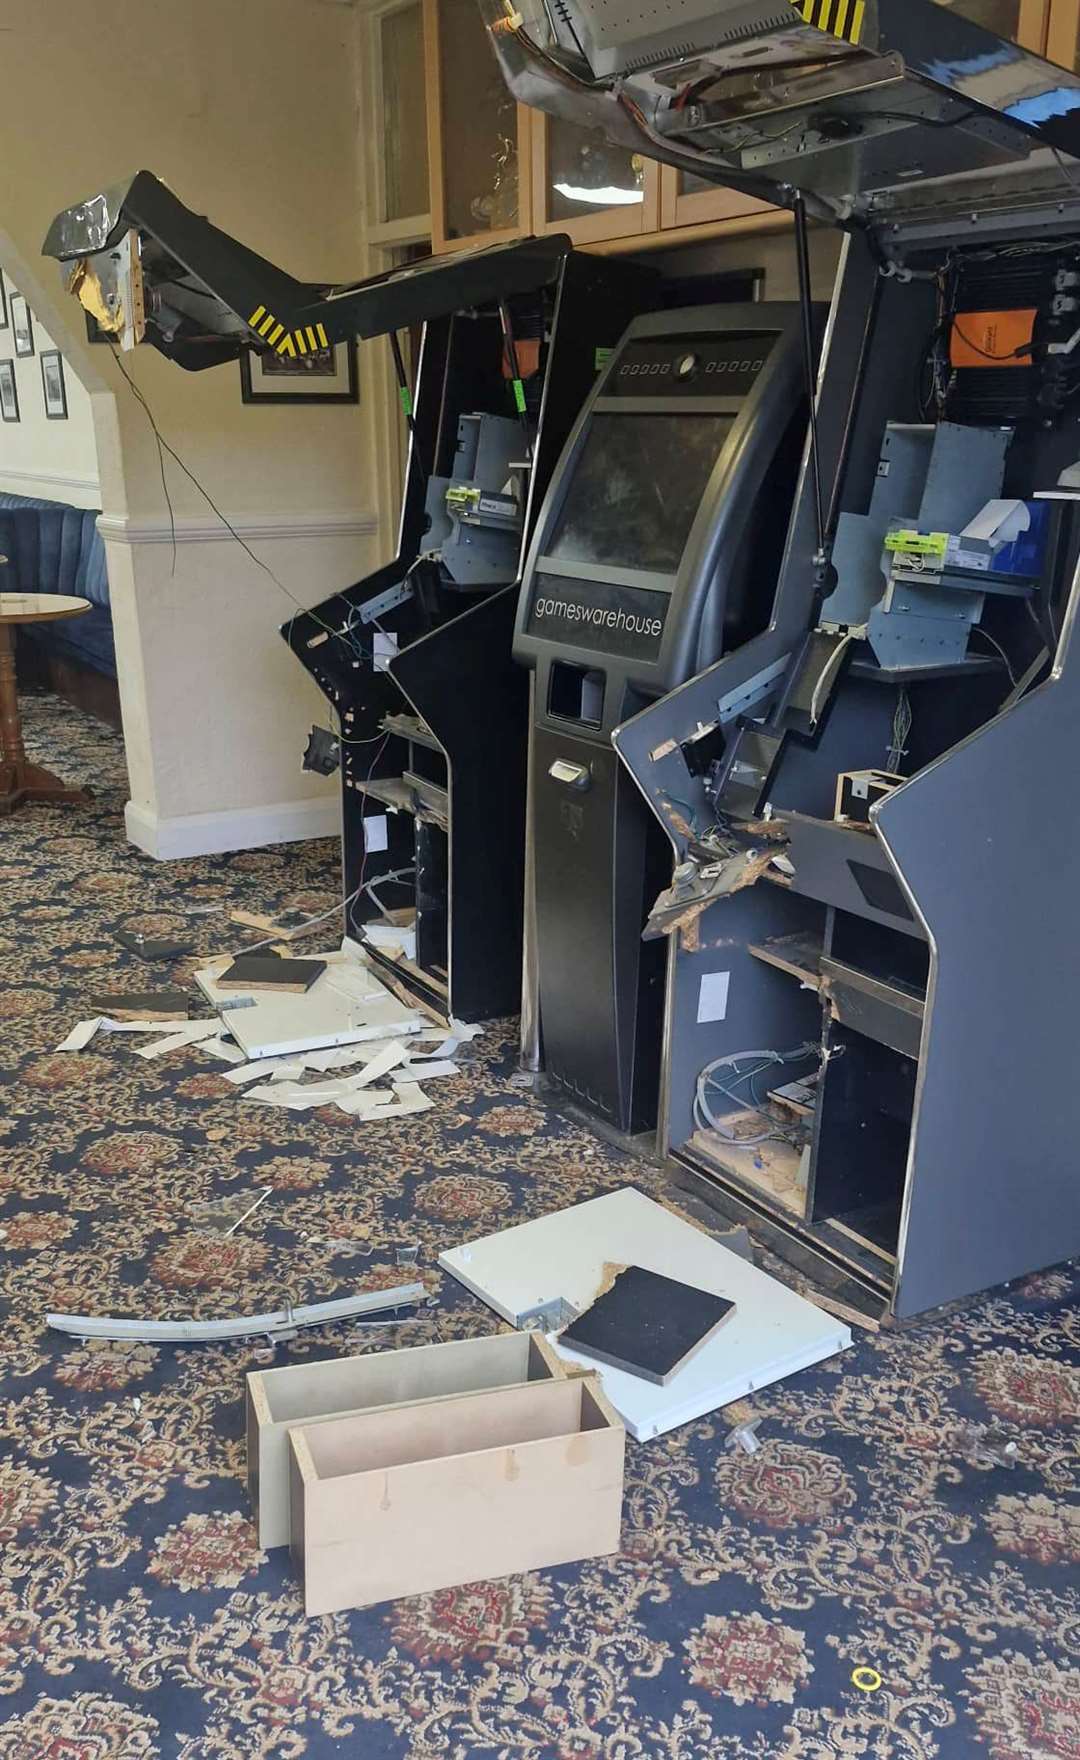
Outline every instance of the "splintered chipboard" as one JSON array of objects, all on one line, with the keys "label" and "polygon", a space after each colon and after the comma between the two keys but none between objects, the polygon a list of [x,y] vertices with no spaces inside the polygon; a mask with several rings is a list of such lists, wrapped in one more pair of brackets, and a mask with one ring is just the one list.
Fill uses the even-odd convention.
[{"label": "splintered chipboard", "polygon": [[[581,1312],[599,1293],[606,1263],[635,1264],[734,1301],[735,1311],[716,1334],[663,1388],[607,1366],[601,1371],[604,1391],[635,1440],[650,1439],[830,1357],[851,1345],[851,1330],[701,1231],[630,1187],[442,1253],[438,1263],[509,1322],[559,1297]],[[588,1360],[553,1339],[565,1359],[589,1367]]]},{"label": "splintered chipboard", "polygon": [[290,1543],[288,1430],[387,1406],[450,1397],[494,1387],[564,1377],[564,1368],[546,1340],[536,1334],[510,1333],[289,1366],[248,1374],[246,1403],[247,1479],[260,1547],[266,1549]]},{"label": "splintered chipboard", "polygon": [[[250,1060],[413,1033],[423,1024],[419,1014],[392,995],[364,963],[350,956],[334,953],[319,956],[328,967],[310,988],[302,994],[267,991],[251,992],[251,1006],[226,1008],[224,1017],[234,1039]],[[226,955],[195,972],[195,980],[210,1003],[220,1009],[248,992],[219,989],[217,980],[233,959]]]},{"label": "splintered chipboard", "polygon": [[514,1386],[379,1410],[290,1430],[291,1555],[302,1582],[305,1610],[313,1616],[613,1553],[620,1544],[625,1432],[594,1376]]}]

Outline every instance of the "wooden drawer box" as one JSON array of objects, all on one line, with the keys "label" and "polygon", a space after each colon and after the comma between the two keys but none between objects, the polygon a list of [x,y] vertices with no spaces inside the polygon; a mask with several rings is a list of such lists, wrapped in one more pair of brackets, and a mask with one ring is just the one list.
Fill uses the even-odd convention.
[{"label": "wooden drawer box", "polygon": [[562,1377],[566,1370],[545,1339],[536,1333],[513,1333],[284,1367],[247,1375],[247,1479],[260,1547],[268,1548],[289,1543],[289,1477],[288,1430],[292,1426],[347,1416],[378,1407]]},{"label": "wooden drawer box", "polygon": [[292,1558],[302,1583],[307,1614],[332,1612],[614,1552],[619,1546],[625,1436],[620,1420],[604,1398],[595,1375],[388,1408],[290,1431]]}]

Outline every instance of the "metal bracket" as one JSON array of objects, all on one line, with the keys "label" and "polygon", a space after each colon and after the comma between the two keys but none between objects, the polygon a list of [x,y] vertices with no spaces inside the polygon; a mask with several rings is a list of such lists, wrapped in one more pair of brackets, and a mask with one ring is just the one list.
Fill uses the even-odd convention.
[{"label": "metal bracket", "polygon": [[48,1313],[45,1318],[48,1328],[78,1337],[180,1344],[229,1340],[261,1335],[279,1339],[293,1337],[299,1329],[417,1304],[425,1300],[424,1284],[412,1283],[381,1291],[370,1291],[320,1304],[294,1306],[287,1302],[278,1310],[261,1314],[213,1320],[152,1321],[139,1319]]},{"label": "metal bracket", "polygon": [[406,580],[402,580],[375,597],[361,604],[357,609],[357,616],[361,623],[368,624],[398,606],[409,601],[413,595],[412,585]]},{"label": "metal bracket", "polygon": [[578,1310],[563,1297],[555,1297],[532,1308],[520,1311],[515,1317],[514,1324],[518,1329],[548,1332],[558,1330],[569,1324],[578,1317]]}]

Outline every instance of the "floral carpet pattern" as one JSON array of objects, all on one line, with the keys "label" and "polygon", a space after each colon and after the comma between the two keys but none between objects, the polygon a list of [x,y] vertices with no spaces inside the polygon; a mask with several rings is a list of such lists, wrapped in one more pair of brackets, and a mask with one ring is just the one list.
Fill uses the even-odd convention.
[{"label": "floral carpet pattern", "polygon": [[[861,1333],[846,1355],[755,1396],[761,1452],[732,1454],[722,1413],[629,1452],[621,1553],[611,1558],[307,1621],[284,1554],[257,1550],[243,1488],[242,1375],[253,1366],[494,1331],[494,1316],[436,1268],[441,1248],[627,1182],[661,1195],[661,1180],[514,1086],[511,1030],[488,1030],[430,1113],[368,1126],[335,1111],[302,1115],[248,1105],[197,1050],[143,1062],[119,1034],[73,1056],[53,1050],[97,991],[158,983],[170,970],[143,966],[116,943],[118,928],[191,937],[194,952],[170,973],[183,982],[200,956],[237,944],[228,909],[319,911],[335,901],[338,851],[326,842],[158,866],[123,842],[123,756],[116,736],[62,704],[29,698],[25,724],[33,754],[99,791],[86,809],[25,809],[0,824],[0,1540],[0,1760],[537,1760],[953,1760],[1080,1760],[1080,1517],[1076,1497],[1080,1370],[1080,1278],[1060,1268],[904,1332]],[[290,1345],[92,1346],[46,1334],[47,1309],[208,1316],[397,1283],[396,1246],[417,1244],[421,1274],[436,1303],[391,1331],[347,1325],[305,1334]],[[273,1195],[233,1238],[200,1234],[187,1213],[192,1202],[265,1184]],[[1017,1448],[1013,1466],[973,1460],[965,1426],[989,1423]],[[881,1675],[872,1692],[851,1682],[860,1666]]]}]

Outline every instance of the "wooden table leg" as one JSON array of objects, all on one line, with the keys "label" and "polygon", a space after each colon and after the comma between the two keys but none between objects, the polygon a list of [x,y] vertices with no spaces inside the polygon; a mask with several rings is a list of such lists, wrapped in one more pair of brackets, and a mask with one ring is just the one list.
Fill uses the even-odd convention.
[{"label": "wooden table leg", "polygon": [[25,762],[26,756],[22,738],[16,687],[16,675],[13,634],[10,626],[0,621],[0,754],[4,765],[18,766]]},{"label": "wooden table leg", "polygon": [[24,801],[51,804],[88,801],[93,798],[91,791],[70,787],[48,770],[28,761],[23,743],[17,695],[14,639],[11,626],[0,621],[0,815],[8,814]]}]

